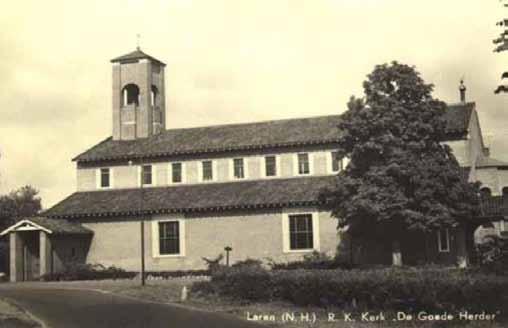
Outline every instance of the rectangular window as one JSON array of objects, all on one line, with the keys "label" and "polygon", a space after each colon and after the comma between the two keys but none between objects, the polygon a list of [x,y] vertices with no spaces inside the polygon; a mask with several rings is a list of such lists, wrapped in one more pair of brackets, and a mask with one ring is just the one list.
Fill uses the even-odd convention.
[{"label": "rectangular window", "polygon": [[313,231],[312,214],[299,214],[295,215],[289,215],[289,224],[290,250],[300,250],[313,249]]},{"label": "rectangular window", "polygon": [[141,171],[141,179],[142,185],[152,185],[153,180],[152,173],[152,165],[143,165]]},{"label": "rectangular window", "polygon": [[270,177],[275,176],[277,175],[277,171],[276,156],[266,156],[265,159],[265,176]]},{"label": "rectangular window", "polygon": [[335,152],[331,152],[332,172],[339,172],[343,170],[343,160],[338,158],[338,152],[334,151]]},{"label": "rectangular window", "polygon": [[438,232],[438,248],[439,252],[449,252],[450,250],[450,242],[449,229],[440,229]]},{"label": "rectangular window", "polygon": [[205,181],[212,181],[213,179],[213,168],[212,161],[203,161],[202,164],[202,180]]},{"label": "rectangular window", "polygon": [[182,163],[172,163],[171,166],[171,179],[172,183],[180,183],[183,181],[182,176],[183,176],[182,169]]},{"label": "rectangular window", "polygon": [[180,229],[178,221],[173,221],[169,222],[159,222],[159,255],[175,255],[180,254]]},{"label": "rectangular window", "polygon": [[233,159],[233,177],[236,179],[241,179],[245,178],[244,159],[242,158],[235,158],[237,159]]},{"label": "rectangular window", "polygon": [[109,188],[111,185],[110,173],[110,169],[108,168],[101,168],[100,171],[100,187],[103,188]]},{"label": "rectangular window", "polygon": [[310,174],[309,154],[307,153],[299,153],[297,158],[298,164],[298,174],[301,175]]}]

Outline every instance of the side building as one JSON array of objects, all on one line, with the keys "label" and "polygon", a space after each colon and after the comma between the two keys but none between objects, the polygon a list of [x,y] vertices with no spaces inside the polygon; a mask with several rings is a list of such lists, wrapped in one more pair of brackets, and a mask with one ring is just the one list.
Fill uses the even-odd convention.
[{"label": "side building", "polygon": [[[351,258],[355,262],[390,263],[390,252],[369,256],[366,248],[348,239],[347,233],[337,231],[337,222],[319,201],[319,192],[336,184],[336,174],[347,165],[347,161],[336,157],[339,115],[181,129],[165,129],[166,114],[164,80],[165,64],[139,50],[113,60],[113,135],[73,159],[77,164],[77,191],[44,213],[45,218],[27,219],[5,230],[2,235],[9,235],[11,251],[11,280],[29,280],[41,274],[57,271],[69,262],[83,262],[117,266],[129,270],[138,270],[140,261],[140,222],[144,222],[145,258],[147,271],[193,270],[205,268],[203,257],[214,258],[228,246],[232,248],[231,262],[248,258],[271,259],[278,262],[298,260],[314,251]],[[503,222],[504,209],[501,196],[508,188],[508,164],[492,159],[484,144],[474,102],[466,102],[464,93],[460,103],[449,106],[446,113],[447,139],[469,180],[485,179],[485,188],[489,188],[493,201],[476,225],[457,231],[440,230],[432,235],[429,252],[433,262],[451,264],[467,261],[473,231],[482,223],[493,220]],[[411,255],[402,253],[408,263],[417,262]]]}]

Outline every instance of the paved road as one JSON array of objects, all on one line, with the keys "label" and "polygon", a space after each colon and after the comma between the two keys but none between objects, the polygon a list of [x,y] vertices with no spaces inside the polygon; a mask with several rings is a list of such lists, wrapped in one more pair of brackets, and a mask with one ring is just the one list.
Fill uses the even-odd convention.
[{"label": "paved road", "polygon": [[0,296],[13,301],[46,323],[49,328],[178,328],[258,328],[263,326],[224,315],[187,309],[175,306],[140,301],[115,295],[83,290],[32,288],[18,288],[14,286],[10,287],[1,287]]}]

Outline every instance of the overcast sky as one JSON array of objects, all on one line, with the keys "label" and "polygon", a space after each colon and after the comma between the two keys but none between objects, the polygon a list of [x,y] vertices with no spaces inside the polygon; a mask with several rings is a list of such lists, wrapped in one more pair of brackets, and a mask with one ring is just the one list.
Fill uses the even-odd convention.
[{"label": "overcast sky", "polygon": [[136,34],[141,34],[141,49],[166,63],[167,128],[173,128],[343,113],[350,95],[362,96],[361,83],[375,65],[395,60],[416,66],[426,80],[435,84],[435,96],[447,102],[458,102],[458,82],[463,75],[468,88],[467,99],[476,101],[484,135],[492,135],[492,155],[508,161],[508,95],[497,96],[493,94],[503,68],[508,68],[508,54],[494,54],[492,40],[500,31],[494,23],[508,13],[497,0],[261,0],[73,1],[12,1],[3,5],[0,17],[0,194],[30,183],[40,190],[45,208],[51,206],[75,190],[75,164],[70,159],[111,134],[111,59],[136,49]]}]

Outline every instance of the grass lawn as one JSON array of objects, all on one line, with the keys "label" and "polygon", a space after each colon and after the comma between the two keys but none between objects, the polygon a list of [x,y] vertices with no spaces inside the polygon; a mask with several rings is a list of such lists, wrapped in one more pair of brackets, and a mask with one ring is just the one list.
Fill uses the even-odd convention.
[{"label": "grass lawn", "polygon": [[[365,322],[361,320],[361,314],[354,314],[350,317],[357,320],[353,322],[344,322],[344,310],[335,308],[327,309],[295,306],[291,304],[282,302],[258,303],[244,303],[223,298],[189,294],[186,302],[182,302],[180,298],[183,286],[187,286],[189,290],[193,280],[181,279],[173,279],[169,280],[150,280],[145,287],[140,287],[140,280],[98,281],[70,282],[48,283],[60,287],[96,289],[152,301],[177,304],[202,310],[227,313],[238,317],[247,320],[248,316],[261,315],[267,315],[269,319],[274,317],[275,321],[257,321],[271,327],[302,328],[302,327],[345,328],[414,327],[424,328],[437,327],[483,327],[500,328],[508,326],[506,322],[492,321],[478,321],[468,322],[456,320],[448,322],[426,322],[415,320],[408,322],[393,321],[395,314],[385,314],[386,321]],[[313,323],[300,320],[302,314],[309,314],[310,319],[314,313],[317,320]],[[283,322],[281,317],[286,314],[294,314],[295,321]],[[328,313],[336,313],[337,322],[328,322]]]},{"label": "grass lawn", "polygon": [[40,325],[32,320],[26,313],[17,307],[0,299],[0,327],[5,328],[33,328],[40,327]]}]

